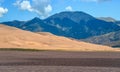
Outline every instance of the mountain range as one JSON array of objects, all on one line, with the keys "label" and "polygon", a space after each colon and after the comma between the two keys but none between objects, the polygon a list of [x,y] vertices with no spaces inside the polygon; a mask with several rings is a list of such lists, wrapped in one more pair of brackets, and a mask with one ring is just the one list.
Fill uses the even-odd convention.
[{"label": "mountain range", "polygon": [[[107,21],[100,19],[99,19],[88,14],[84,12],[79,11],[71,12],[67,11],[65,12],[61,12],[53,15],[45,19],[41,19],[36,17],[34,19],[27,21],[18,21],[16,20],[12,21],[4,22],[0,23],[2,24],[15,27],[20,28],[20,29],[34,32],[49,32],[55,35],[62,36],[75,39],[79,40],[81,39],[85,39],[85,41],[89,42],[93,41],[92,40],[93,39],[88,39],[95,36],[101,36],[108,33],[120,31],[119,21],[114,21],[116,22],[111,21]],[[106,34],[104,38],[102,37],[104,39],[110,36],[106,36]],[[93,42],[91,43],[98,43],[95,41]],[[90,40],[91,40],[92,41],[88,41]],[[100,44],[102,44],[101,42]]]},{"label": "mountain range", "polygon": [[82,12],[77,12],[78,11],[74,12],[64,12],[58,13],[47,18],[43,20],[39,19],[40,18],[35,18],[31,20],[27,21],[17,21],[3,22],[1,23],[3,24],[16,27],[21,29],[30,31],[35,32],[49,32],[59,36],[63,36],[72,38],[77,39],[84,39],[89,37],[94,36],[105,34],[111,32],[117,31],[120,30],[120,27],[112,22],[108,22],[101,20],[98,19],[86,13]]}]

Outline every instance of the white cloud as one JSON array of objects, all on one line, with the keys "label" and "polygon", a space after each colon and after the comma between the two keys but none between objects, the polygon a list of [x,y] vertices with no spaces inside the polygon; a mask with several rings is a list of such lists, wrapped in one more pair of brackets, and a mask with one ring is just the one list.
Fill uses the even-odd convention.
[{"label": "white cloud", "polygon": [[20,8],[23,10],[33,11],[32,10],[32,8],[29,1],[24,1],[20,4]]},{"label": "white cloud", "polygon": [[0,17],[1,17],[6,13],[8,12],[8,9],[6,8],[0,7]]},{"label": "white cloud", "polygon": [[31,12],[34,12],[40,15],[41,18],[45,18],[45,17],[49,16],[49,14],[52,10],[52,6],[50,4],[50,0],[32,0],[31,4],[30,1],[31,0],[18,0],[13,4],[18,7],[22,10],[27,10]]},{"label": "white cloud", "polygon": [[80,1],[91,2],[101,2],[112,1],[110,0],[82,0]]},{"label": "white cloud", "polygon": [[52,6],[51,5],[47,5],[49,6],[45,7],[45,12],[48,13],[52,11]]},{"label": "white cloud", "polygon": [[19,1],[15,1],[17,2],[13,4],[17,6],[22,10],[34,11],[33,10],[31,6],[29,1],[27,0],[22,1],[18,0]]},{"label": "white cloud", "polygon": [[35,12],[39,14],[42,18],[45,17],[49,16],[49,14],[52,10],[52,6],[50,4],[50,0],[33,0],[33,5],[32,3],[33,8],[35,11]]},{"label": "white cloud", "polygon": [[71,6],[67,6],[65,9],[68,11],[73,11],[73,8]]}]

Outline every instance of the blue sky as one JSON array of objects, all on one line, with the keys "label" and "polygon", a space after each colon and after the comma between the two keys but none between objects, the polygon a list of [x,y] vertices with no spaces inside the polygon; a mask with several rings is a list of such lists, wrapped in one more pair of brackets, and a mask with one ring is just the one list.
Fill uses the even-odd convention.
[{"label": "blue sky", "polygon": [[23,21],[24,20],[29,20],[35,17],[38,17],[42,19],[47,18],[47,17],[56,13],[58,13],[64,11],[82,11],[87,13],[95,17],[112,17],[118,20],[120,20],[120,16],[119,14],[120,12],[120,8],[119,3],[120,5],[120,0],[0,0],[0,22],[4,21],[19,20]]}]

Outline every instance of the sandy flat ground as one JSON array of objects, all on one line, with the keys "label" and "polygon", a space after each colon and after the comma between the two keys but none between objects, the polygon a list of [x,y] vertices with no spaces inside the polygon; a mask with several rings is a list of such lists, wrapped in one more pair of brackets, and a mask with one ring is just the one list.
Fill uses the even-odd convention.
[{"label": "sandy flat ground", "polygon": [[34,52],[30,51],[0,51],[0,72],[120,72],[120,53],[118,52],[69,52],[51,51],[38,51]]}]

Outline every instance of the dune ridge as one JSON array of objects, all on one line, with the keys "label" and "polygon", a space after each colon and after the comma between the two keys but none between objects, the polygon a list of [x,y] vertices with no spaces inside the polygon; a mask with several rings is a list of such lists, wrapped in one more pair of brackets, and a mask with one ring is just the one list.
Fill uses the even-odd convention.
[{"label": "dune ridge", "polygon": [[0,48],[16,48],[31,49],[46,50],[56,50],[71,51],[119,51],[117,50],[107,46],[98,45],[87,43],[80,41],[73,40],[68,38],[63,37],[54,35],[49,33],[44,32],[36,33],[35,33],[28,31],[21,30],[17,28],[13,27],[11,27],[0,24]]}]

